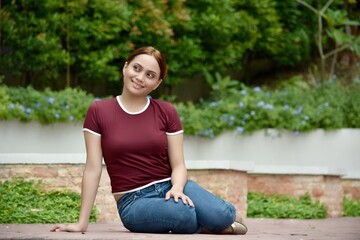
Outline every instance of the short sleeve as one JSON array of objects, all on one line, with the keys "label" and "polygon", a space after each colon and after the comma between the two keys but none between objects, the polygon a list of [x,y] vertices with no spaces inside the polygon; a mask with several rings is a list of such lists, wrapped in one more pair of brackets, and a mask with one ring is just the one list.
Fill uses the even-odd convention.
[{"label": "short sleeve", "polygon": [[88,109],[83,126],[83,131],[87,131],[96,135],[101,136],[101,132],[98,115],[98,107],[97,102],[93,102]]},{"label": "short sleeve", "polygon": [[183,133],[183,130],[182,125],[179,116],[175,107],[169,103],[168,102],[167,109],[167,117],[166,134],[169,135],[174,135],[178,134]]}]

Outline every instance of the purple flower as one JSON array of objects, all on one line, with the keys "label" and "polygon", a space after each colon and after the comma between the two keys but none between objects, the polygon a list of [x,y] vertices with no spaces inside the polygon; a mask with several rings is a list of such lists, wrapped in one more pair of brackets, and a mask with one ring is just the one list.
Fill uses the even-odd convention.
[{"label": "purple flower", "polygon": [[68,121],[73,121],[74,119],[74,118],[71,114],[68,119],[70,120]]},{"label": "purple flower", "polygon": [[210,106],[215,107],[217,106],[217,102],[212,102],[211,101]]},{"label": "purple flower", "polygon": [[240,94],[245,95],[247,93],[246,90],[242,90],[241,89]]},{"label": "purple flower", "polygon": [[31,113],[31,109],[29,108],[27,108],[24,110],[27,115],[30,115]]},{"label": "purple flower", "polygon": [[262,101],[261,101],[257,103],[258,108],[259,107],[263,107],[264,106],[264,102]]},{"label": "purple flower", "polygon": [[260,92],[261,90],[262,89],[258,86],[253,89],[255,93],[256,92]]},{"label": "purple flower", "polygon": [[236,129],[237,132],[242,133],[244,132],[244,128],[240,126],[239,125]]},{"label": "purple flower", "polygon": [[54,116],[55,119],[59,119],[60,118],[60,114],[59,113],[55,113]]},{"label": "purple flower", "polygon": [[303,107],[301,106],[296,110],[294,111],[294,115],[300,115],[302,113]]},{"label": "purple flower", "polygon": [[267,109],[273,109],[273,105],[271,104],[265,104],[264,108]]},{"label": "purple flower", "polygon": [[56,100],[52,97],[49,97],[47,100],[48,103],[53,104],[55,101]]},{"label": "purple flower", "polygon": [[239,102],[239,107],[242,108],[244,107],[244,103],[243,102]]}]

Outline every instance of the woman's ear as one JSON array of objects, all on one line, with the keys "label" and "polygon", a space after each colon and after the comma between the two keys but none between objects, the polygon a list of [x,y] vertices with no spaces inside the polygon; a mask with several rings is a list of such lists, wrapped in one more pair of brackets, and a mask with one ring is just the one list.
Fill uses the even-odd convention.
[{"label": "woman's ear", "polygon": [[124,76],[125,69],[128,65],[128,62],[125,62],[125,63],[122,70]]},{"label": "woman's ear", "polygon": [[158,83],[157,84],[154,88],[153,91],[157,89],[161,83],[162,83],[163,79],[159,79]]}]

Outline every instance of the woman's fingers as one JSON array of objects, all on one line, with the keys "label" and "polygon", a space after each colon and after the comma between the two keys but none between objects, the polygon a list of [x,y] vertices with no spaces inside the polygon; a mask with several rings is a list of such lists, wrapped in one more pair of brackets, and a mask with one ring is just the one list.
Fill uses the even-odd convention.
[{"label": "woman's fingers", "polygon": [[84,229],[81,225],[77,224],[56,224],[49,230],[52,232],[58,232],[62,231],[71,232],[85,232],[86,230],[86,226]]},{"label": "woman's fingers", "polygon": [[186,195],[182,193],[174,193],[170,191],[168,192],[167,192],[165,196],[165,200],[169,200],[170,198],[174,198],[174,201],[177,202],[179,201],[179,197],[183,203],[186,204],[191,205],[189,206],[194,207],[194,204],[190,198]]},{"label": "woman's fingers", "polygon": [[64,224],[57,224],[53,226],[50,230],[52,232],[64,231],[65,229],[66,228]]}]

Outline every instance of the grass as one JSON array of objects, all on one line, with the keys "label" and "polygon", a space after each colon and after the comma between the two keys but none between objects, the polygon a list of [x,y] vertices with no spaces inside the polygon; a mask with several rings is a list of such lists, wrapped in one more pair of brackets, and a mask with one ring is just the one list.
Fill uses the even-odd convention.
[{"label": "grass", "polygon": [[[0,223],[17,223],[21,224],[38,223],[58,223],[65,222],[69,223],[73,222],[77,222],[80,208],[80,195],[77,193],[65,191],[56,191],[44,192],[41,182],[27,181],[15,179],[15,180],[0,182]],[[96,222],[96,210],[95,206],[92,210],[90,221],[92,222]]]},{"label": "grass", "polygon": [[255,218],[286,218],[309,219],[320,219],[326,217],[326,207],[322,204],[317,201],[311,201],[310,196],[308,193],[298,199],[293,198],[288,196],[280,195],[266,195],[262,193],[248,192],[248,207],[247,216]]}]

